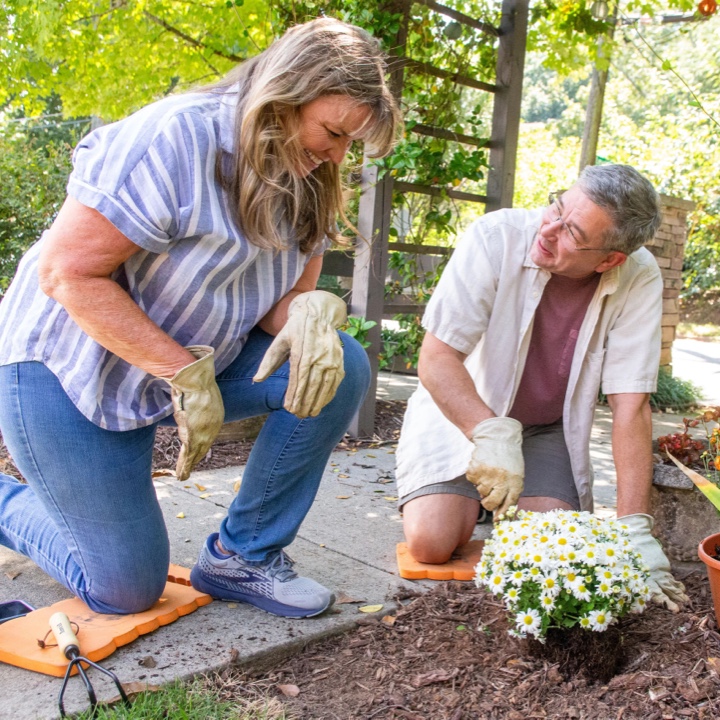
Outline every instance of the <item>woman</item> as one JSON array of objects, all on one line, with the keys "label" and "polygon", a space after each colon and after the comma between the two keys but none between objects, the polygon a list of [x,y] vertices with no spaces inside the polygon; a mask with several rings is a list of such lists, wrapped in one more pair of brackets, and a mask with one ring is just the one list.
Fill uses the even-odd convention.
[{"label": "woman", "polygon": [[98,613],[133,613],[149,608],[164,590],[169,560],[167,533],[151,481],[151,458],[157,424],[177,424],[182,446],[176,475],[184,480],[210,446],[223,422],[270,413],[249,459],[241,487],[217,533],[210,536],[191,575],[194,587],[217,598],[246,602],[281,616],[302,617],[320,614],[334,601],[331,592],[314,581],[297,576],[283,550],[294,538],[314,498],[328,457],[367,392],[370,371],[365,353],[353,339],[335,331],[345,321],[345,306],[336,296],[315,290],[325,248],[339,237],[335,222],[343,207],[339,167],[353,140],[367,140],[378,157],[389,152],[401,121],[384,79],[384,63],[376,41],[362,30],[329,18],[295,27],[258,56],[244,62],[225,80],[200,92],[167,98],[88,135],[76,148],[67,199],[51,229],[28,251],[0,308],[0,432],[28,485],[0,475],[0,543],[28,556]]}]

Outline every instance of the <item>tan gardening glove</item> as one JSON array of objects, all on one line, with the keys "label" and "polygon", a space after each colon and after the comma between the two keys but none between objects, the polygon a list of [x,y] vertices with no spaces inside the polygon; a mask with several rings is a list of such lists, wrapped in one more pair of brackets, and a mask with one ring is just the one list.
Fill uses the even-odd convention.
[{"label": "tan gardening glove", "polygon": [[300,418],[317,416],[325,405],[332,400],[345,374],[344,369],[342,344],[336,330],[348,320],[345,302],[334,294],[318,290],[303,293],[294,298],[288,307],[288,320],[268,349],[253,380],[261,383],[290,358],[290,375],[283,408]]},{"label": "tan gardening glove", "polygon": [[638,513],[617,518],[619,522],[627,526],[630,531],[630,541],[633,547],[641,556],[643,561],[650,568],[650,579],[648,583],[653,601],[666,607],[674,612],[679,612],[679,604],[688,600],[684,585],[672,576],[669,562],[662,549],[660,542],[650,534],[654,523],[650,515]]},{"label": "tan gardening glove", "polygon": [[481,497],[483,507],[500,515],[516,504],[524,486],[524,461],[522,451],[522,424],[515,419],[504,417],[494,417],[479,423],[473,430],[472,440],[475,446],[466,474],[467,479],[476,486]]},{"label": "tan gardening glove", "polygon": [[199,360],[183,368],[171,378],[162,378],[170,384],[175,420],[177,424],[178,434],[182,444],[176,468],[177,479],[183,481],[187,479],[195,465],[205,456],[216,437],[224,421],[224,407],[222,397],[215,379],[214,348],[207,346],[198,345],[185,348]]}]

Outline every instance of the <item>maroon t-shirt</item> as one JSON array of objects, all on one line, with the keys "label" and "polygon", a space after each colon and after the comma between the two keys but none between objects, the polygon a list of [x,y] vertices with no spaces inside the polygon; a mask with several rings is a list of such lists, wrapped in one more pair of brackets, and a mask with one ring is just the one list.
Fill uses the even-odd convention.
[{"label": "maroon t-shirt", "polygon": [[578,335],[588,307],[601,277],[598,272],[586,278],[570,278],[553,274],[547,283],[536,311],[528,355],[518,391],[509,415],[524,425],[541,425],[555,423],[562,417],[564,400],[571,366]]}]

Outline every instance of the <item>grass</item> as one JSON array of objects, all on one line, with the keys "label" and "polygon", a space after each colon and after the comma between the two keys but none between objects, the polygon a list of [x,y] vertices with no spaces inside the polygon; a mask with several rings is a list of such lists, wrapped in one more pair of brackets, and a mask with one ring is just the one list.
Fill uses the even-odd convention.
[{"label": "grass", "polygon": [[221,691],[222,685],[217,678],[199,678],[186,683],[179,681],[154,690],[140,692],[132,700],[132,704],[127,708],[121,701],[109,706],[99,706],[95,715],[89,710],[77,716],[77,720],[89,720],[94,717],[98,720],[292,720],[279,699],[267,696],[258,696],[257,692],[249,689],[247,698],[238,697],[237,687],[232,694],[232,700],[224,699]]}]

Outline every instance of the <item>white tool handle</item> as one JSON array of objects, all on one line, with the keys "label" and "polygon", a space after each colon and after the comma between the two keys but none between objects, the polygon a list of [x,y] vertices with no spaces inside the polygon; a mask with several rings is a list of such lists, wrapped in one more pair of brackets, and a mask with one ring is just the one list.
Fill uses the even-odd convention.
[{"label": "white tool handle", "polygon": [[79,644],[75,633],[72,628],[67,615],[62,612],[56,612],[50,617],[49,621],[50,627],[57,641],[59,648],[65,657],[70,657],[70,654],[79,654]]}]

